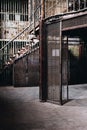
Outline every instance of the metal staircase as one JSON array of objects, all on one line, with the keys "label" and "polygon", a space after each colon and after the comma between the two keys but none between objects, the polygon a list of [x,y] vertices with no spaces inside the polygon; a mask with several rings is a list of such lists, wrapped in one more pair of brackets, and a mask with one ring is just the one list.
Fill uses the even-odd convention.
[{"label": "metal staircase", "polygon": [[31,25],[27,27],[18,34],[12,39],[9,41],[4,45],[0,48],[0,62],[1,60],[0,65],[0,70],[3,70],[4,66],[5,66],[12,63],[12,62],[16,57],[17,59],[19,55],[23,55],[23,52],[24,54],[26,50],[26,52],[30,50],[27,49],[29,49],[31,40],[29,38],[30,34],[29,36],[30,27]]},{"label": "metal staircase", "polygon": [[[36,44],[40,41],[34,36],[36,35],[30,34],[29,35],[31,25],[29,26],[28,26],[18,34],[12,39],[9,41],[4,45],[0,48],[0,81],[1,85],[11,85],[12,83],[13,77],[12,79],[13,75],[12,77],[13,73],[12,75],[13,71],[12,68],[14,61],[18,58],[22,57],[26,54],[27,54],[38,47],[39,45],[40,44]],[[2,84],[3,83],[5,84]]]}]

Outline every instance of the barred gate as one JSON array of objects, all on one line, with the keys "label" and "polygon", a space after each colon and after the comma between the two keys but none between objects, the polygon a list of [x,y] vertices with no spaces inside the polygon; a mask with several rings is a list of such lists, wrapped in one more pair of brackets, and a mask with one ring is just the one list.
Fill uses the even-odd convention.
[{"label": "barred gate", "polygon": [[42,36],[40,40],[41,44],[40,55],[41,56],[40,61],[40,67],[41,65],[40,74],[41,75],[40,78],[41,82],[40,87],[40,91],[42,95],[41,95],[43,100],[44,98],[47,101],[59,104],[63,104],[63,102],[68,100],[68,74],[67,76],[68,68],[68,45],[65,41],[62,35],[62,21],[59,17],[54,20],[50,20],[42,21],[42,25],[41,36]]},{"label": "barred gate", "polygon": [[[62,56],[62,51],[64,51],[65,50],[64,45],[64,43],[62,39],[61,23],[61,19],[57,19],[55,22],[54,20],[50,22],[46,21],[45,22],[44,30],[42,30],[42,37],[43,37],[41,41],[42,45],[42,50],[40,51],[44,52],[42,54],[42,59],[40,60],[45,61],[42,64],[43,73],[42,74],[42,91],[44,91],[44,93],[42,92],[43,95],[41,96],[45,95],[44,99],[45,98],[48,101],[60,104],[64,103],[63,102],[63,100],[67,100],[68,98],[67,99],[68,94],[67,78],[65,80],[65,78],[67,74],[67,60],[64,60],[68,58],[63,55]],[[64,79],[65,81],[65,82],[63,81]],[[44,94],[48,93],[47,94],[47,95]],[[45,65],[46,63],[46,67]],[[45,83],[46,82],[48,83]]]},{"label": "barred gate", "polygon": [[[84,54],[80,54],[82,53],[78,52],[79,58],[78,67],[79,65],[80,69],[76,70],[76,73],[79,70],[79,83],[85,82],[87,83],[86,73],[87,71],[87,47],[87,36],[86,38],[87,32],[87,11],[82,11],[84,12],[78,12],[60,16],[53,16],[45,20],[45,22],[42,22],[41,41],[41,52],[40,54],[42,55],[41,60],[41,69],[44,70],[40,72],[42,72],[41,79],[41,85],[43,100],[45,97],[45,100],[62,104],[66,101],[68,101],[69,94],[68,96],[69,90],[68,88],[69,80],[72,80],[73,74],[75,71],[72,74],[73,67],[75,70],[76,69],[73,65],[75,62],[72,65],[74,67],[69,66],[71,65],[70,57],[69,45],[71,41],[70,39],[73,39],[72,43],[74,44],[72,45],[78,45],[78,51],[80,51],[82,50],[81,46],[84,46],[84,50]],[[85,61],[84,65],[82,65],[83,59],[82,61],[81,57],[86,59],[83,61]],[[85,72],[83,74],[82,76],[82,72]],[[77,62],[76,60],[76,64],[77,66]],[[77,39],[76,41],[74,40]],[[79,45],[78,43],[79,40]],[[61,18],[62,16],[62,20]],[[83,77],[83,81],[82,80]]]},{"label": "barred gate", "polygon": [[47,32],[47,67],[48,73],[47,71],[48,78],[47,76],[48,82],[48,95],[47,100],[56,102],[60,102],[60,95],[61,87],[60,89],[61,83],[60,85],[61,81],[61,75],[60,70],[61,70],[60,68],[61,56],[60,52],[61,54],[60,41],[60,22],[56,22],[56,23],[47,24],[46,30]]}]

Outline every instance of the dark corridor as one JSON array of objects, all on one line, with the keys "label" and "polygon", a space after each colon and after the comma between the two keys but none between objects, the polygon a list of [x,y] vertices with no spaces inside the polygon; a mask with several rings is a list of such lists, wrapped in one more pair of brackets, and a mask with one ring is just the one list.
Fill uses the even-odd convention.
[{"label": "dark corridor", "polygon": [[86,34],[87,30],[85,29],[78,29],[76,30],[72,30],[67,33],[67,35],[69,35],[70,40],[68,40],[68,69],[69,75],[68,73],[69,79],[69,85],[74,84],[86,84],[87,82],[87,41]]},{"label": "dark corridor", "polygon": [[[77,46],[77,47],[80,51],[81,47],[83,49],[81,51],[83,52],[79,52],[79,55],[77,56],[74,55],[72,51],[69,50],[68,57],[69,55],[69,63],[70,73],[69,77],[70,75],[69,84],[82,84],[87,83],[87,46],[86,44],[84,48],[82,44],[81,46]],[[75,45],[73,45],[73,49],[75,49]]]}]

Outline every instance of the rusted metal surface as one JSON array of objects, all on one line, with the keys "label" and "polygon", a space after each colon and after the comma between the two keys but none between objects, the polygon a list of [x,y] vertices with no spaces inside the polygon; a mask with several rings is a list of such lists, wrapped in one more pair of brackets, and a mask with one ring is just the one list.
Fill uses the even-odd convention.
[{"label": "rusted metal surface", "polygon": [[27,87],[25,86],[30,87],[35,86],[39,86],[39,48],[34,51],[16,60],[15,61],[13,65],[14,69],[14,77],[13,81],[14,79],[13,85],[16,87]]},{"label": "rusted metal surface", "polygon": [[68,4],[67,0],[46,0],[45,3],[45,16],[46,18],[51,16],[56,15],[67,12]]},{"label": "rusted metal surface", "polygon": [[46,36],[46,29],[45,31],[46,27],[43,19],[40,23],[40,97],[41,101],[46,101],[47,99],[47,49],[46,38],[45,40]]},{"label": "rusted metal surface", "polygon": [[[2,33],[1,31],[2,36],[1,34],[1,39],[8,39],[9,40],[13,38],[25,28],[23,27],[27,27],[28,26],[28,22],[18,22],[12,21],[14,22],[8,21],[5,21],[1,22],[1,27]],[[25,35],[19,38],[19,40],[26,40],[27,39],[27,35],[25,33]]]},{"label": "rusted metal surface", "polygon": [[[63,44],[62,33],[62,19],[58,18],[52,21],[52,17],[50,21],[50,19],[46,21],[41,22],[40,41],[41,42],[40,47],[40,90],[41,98],[51,102],[56,102],[54,103],[62,104],[63,102],[63,100],[67,100],[68,98],[68,94],[67,77],[67,53],[65,56],[65,51],[67,51],[67,50],[64,45],[66,44],[64,42]],[[66,45],[68,48],[67,44]]]},{"label": "rusted metal surface", "polygon": [[68,93],[68,87],[69,73],[69,67],[68,54],[68,37],[67,36],[65,37],[62,36],[61,49],[61,104],[63,104],[63,103],[68,101],[69,96],[68,95],[69,91]]},{"label": "rusted metal surface", "polygon": [[81,12],[79,13],[71,15],[73,14],[70,15],[72,16],[68,15],[65,17],[63,17],[63,21],[61,22],[63,22],[62,27],[62,31],[66,31],[80,28],[86,28],[87,26],[87,12],[83,13],[85,12]]},{"label": "rusted metal surface", "polygon": [[30,29],[31,33],[32,31],[34,34],[37,27],[39,24],[39,22],[41,18],[41,8],[42,4],[41,6],[41,0],[29,0],[29,24],[33,23]]},{"label": "rusted metal surface", "polygon": [[[25,28],[24,27],[28,25],[28,19],[25,17],[28,17],[28,8],[27,4],[28,6],[28,1],[26,0],[26,2],[25,2],[18,0],[19,1],[13,0],[15,1],[5,0],[4,1],[2,0],[0,2],[0,9],[1,7],[0,14],[1,21],[0,25],[1,24],[0,28],[1,26],[1,32],[2,30],[1,35],[2,33],[1,39],[6,39],[10,40],[11,39],[21,31]],[[22,36],[22,40],[24,39]]]},{"label": "rusted metal surface", "polygon": [[50,102],[55,102],[60,103],[60,97],[61,81],[61,77],[60,68],[61,68],[60,64],[61,66],[60,62],[61,62],[60,60],[61,56],[60,41],[60,21],[58,21],[56,22],[48,23],[46,26],[46,38],[47,42],[46,40],[47,48],[47,100],[52,101]]},{"label": "rusted metal surface", "polygon": [[[58,103],[63,104],[63,101],[67,101],[68,99],[68,44],[66,39],[66,43],[63,39],[62,30],[63,25],[62,20],[61,18],[60,18],[56,20],[56,19],[52,21],[52,17],[51,20],[48,20],[47,23],[45,21],[46,27],[45,25],[46,31],[45,29],[46,35],[44,40],[41,39],[41,41],[42,47],[46,46],[47,52],[47,68],[44,68],[44,66],[43,62],[42,63],[41,73],[42,75],[41,79],[43,84],[42,84],[43,86],[47,85],[47,98],[45,98],[49,101]],[[44,74],[42,70],[43,68],[43,70],[47,69],[47,84],[45,84],[44,79]],[[44,57],[45,59],[45,55],[43,55],[45,52],[44,47],[42,50],[43,53],[40,55],[42,55],[41,60],[43,61]],[[41,88],[42,90],[44,89],[42,88]],[[45,40],[45,44],[44,42]],[[43,32],[42,33],[43,35]]]}]

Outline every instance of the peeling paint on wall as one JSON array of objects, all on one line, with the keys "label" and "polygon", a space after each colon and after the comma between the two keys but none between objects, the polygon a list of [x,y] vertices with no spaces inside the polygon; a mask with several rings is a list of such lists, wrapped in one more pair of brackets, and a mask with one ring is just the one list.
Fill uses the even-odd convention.
[{"label": "peeling paint on wall", "polygon": [[[13,38],[19,33],[24,30],[24,28],[28,26],[28,22],[23,22],[19,21],[21,22],[17,22],[13,21],[15,22],[11,21],[6,21],[5,23],[5,21],[0,24],[2,25],[1,29],[2,27],[1,31],[2,37],[0,38],[4,39],[8,39],[8,40]],[[21,37],[17,39],[26,40],[27,40],[27,35],[25,34],[21,35],[23,36],[19,36]]]}]

